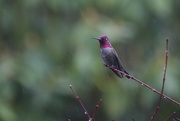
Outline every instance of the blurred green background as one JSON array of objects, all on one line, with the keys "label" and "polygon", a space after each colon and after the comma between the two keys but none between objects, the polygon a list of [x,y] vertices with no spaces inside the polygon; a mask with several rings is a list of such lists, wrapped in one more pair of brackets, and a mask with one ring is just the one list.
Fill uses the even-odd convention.
[{"label": "blurred green background", "polygon": [[[73,121],[86,121],[88,120],[82,108],[75,98],[69,87],[70,83],[78,94],[89,113],[92,114],[99,99],[103,99],[95,117],[96,121],[109,121],[113,119],[116,121],[131,121],[133,117],[137,121],[144,121],[149,120],[154,111],[158,101],[159,96],[146,88],[135,82],[126,78],[120,79],[107,68],[103,66],[103,62],[100,56],[99,43],[92,37],[98,37],[103,34],[108,35],[109,39],[119,55],[126,70],[132,75],[145,82],[155,88],[161,90],[162,81],[165,56],[165,43],[166,37],[170,38],[169,45],[169,58],[166,82],[165,87],[165,94],[180,102],[180,74],[179,70],[180,66],[180,56],[179,52],[180,38],[180,1],[178,0],[1,0],[0,3],[0,121],[67,121],[69,117]],[[155,120],[160,121],[166,119],[172,112],[176,111],[177,113],[174,118],[180,116],[180,107],[168,101],[163,99],[161,107]]]}]

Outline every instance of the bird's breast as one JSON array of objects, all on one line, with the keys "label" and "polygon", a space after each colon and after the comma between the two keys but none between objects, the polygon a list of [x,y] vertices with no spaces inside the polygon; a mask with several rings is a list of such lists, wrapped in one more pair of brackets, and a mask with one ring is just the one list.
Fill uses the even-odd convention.
[{"label": "bird's breast", "polygon": [[105,56],[109,55],[113,53],[113,48],[101,48],[101,56],[103,57],[107,57]]}]

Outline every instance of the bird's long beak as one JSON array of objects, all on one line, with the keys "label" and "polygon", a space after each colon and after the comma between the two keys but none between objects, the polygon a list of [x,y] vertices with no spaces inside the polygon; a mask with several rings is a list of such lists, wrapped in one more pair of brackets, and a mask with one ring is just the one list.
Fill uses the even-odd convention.
[{"label": "bird's long beak", "polygon": [[95,38],[95,36],[93,39],[99,40],[99,38]]}]

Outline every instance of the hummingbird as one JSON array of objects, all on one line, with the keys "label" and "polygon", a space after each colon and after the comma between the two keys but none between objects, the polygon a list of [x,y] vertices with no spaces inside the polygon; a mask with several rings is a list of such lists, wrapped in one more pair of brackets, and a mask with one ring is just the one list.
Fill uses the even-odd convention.
[{"label": "hummingbird", "polygon": [[[101,56],[105,64],[105,65],[118,70],[123,72],[127,74],[128,74],[123,67],[118,55],[114,48],[112,46],[110,42],[110,41],[106,35],[103,35],[98,38],[92,38],[98,40],[100,45]],[[116,71],[112,69],[111,70],[120,78],[121,78],[124,76],[120,73],[119,73]],[[127,76],[125,77],[129,78],[131,77]]]}]

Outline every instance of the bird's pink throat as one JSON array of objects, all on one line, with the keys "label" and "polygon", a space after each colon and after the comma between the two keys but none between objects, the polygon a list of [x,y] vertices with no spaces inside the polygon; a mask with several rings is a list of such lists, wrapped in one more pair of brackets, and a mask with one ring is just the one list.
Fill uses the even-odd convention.
[{"label": "bird's pink throat", "polygon": [[100,48],[106,48],[110,47],[111,48],[112,47],[109,41],[106,41],[106,42],[102,44],[101,42],[100,44]]}]

